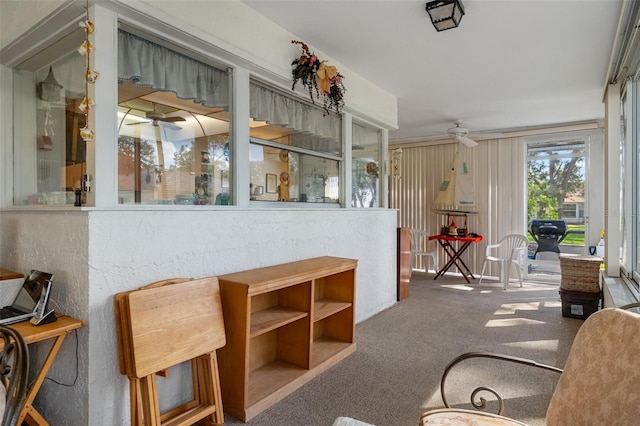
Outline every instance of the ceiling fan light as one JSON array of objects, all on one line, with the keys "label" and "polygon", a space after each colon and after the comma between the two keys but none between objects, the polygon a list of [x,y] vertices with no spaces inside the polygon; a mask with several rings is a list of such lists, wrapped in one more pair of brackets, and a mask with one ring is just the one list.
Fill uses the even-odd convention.
[{"label": "ceiling fan light", "polygon": [[437,0],[426,3],[426,10],[430,17],[432,23],[438,32],[457,27],[465,13],[462,3],[458,0]]}]

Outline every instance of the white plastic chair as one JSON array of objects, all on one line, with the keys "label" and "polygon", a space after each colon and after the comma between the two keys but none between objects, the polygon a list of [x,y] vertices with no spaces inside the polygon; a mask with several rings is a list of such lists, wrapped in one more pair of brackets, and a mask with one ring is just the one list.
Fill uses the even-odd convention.
[{"label": "white plastic chair", "polygon": [[[410,234],[411,256],[411,271],[417,270],[416,261],[418,257],[431,258],[433,261],[434,270],[438,272],[437,246],[430,250],[429,249],[431,243],[429,240],[429,233],[419,229],[411,229]],[[428,260],[425,259],[424,270],[418,270],[423,272],[428,271]]]},{"label": "white plastic chair", "polygon": [[497,244],[489,244],[486,248],[486,254],[482,269],[481,276],[479,283],[481,283],[484,276],[485,268],[489,262],[497,262],[500,266],[500,279],[504,284],[504,289],[507,289],[510,277],[512,266],[515,265],[521,288],[523,284],[520,261],[522,253],[528,246],[528,240],[526,236],[521,234],[509,234],[501,239]]}]

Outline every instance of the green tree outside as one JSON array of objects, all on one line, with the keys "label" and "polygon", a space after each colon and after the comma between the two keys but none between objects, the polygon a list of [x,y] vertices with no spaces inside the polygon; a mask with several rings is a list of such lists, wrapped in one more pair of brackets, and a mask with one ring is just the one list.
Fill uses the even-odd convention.
[{"label": "green tree outside", "polygon": [[[584,169],[585,151],[584,144],[577,144],[573,143],[573,147],[568,149],[564,147],[551,145],[547,147],[534,145],[529,148],[528,155],[528,219],[562,219],[561,214],[565,200],[570,195],[576,195],[584,198]],[[584,244],[584,224],[569,224],[570,233],[563,242],[567,244]]]}]

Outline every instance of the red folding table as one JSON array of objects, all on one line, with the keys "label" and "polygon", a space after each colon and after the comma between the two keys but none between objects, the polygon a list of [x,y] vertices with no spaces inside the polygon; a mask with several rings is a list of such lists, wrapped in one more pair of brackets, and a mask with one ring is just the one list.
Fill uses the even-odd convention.
[{"label": "red folding table", "polygon": [[[437,240],[449,257],[449,259],[445,266],[439,270],[434,278],[434,280],[441,276],[455,264],[458,268],[467,282],[470,283],[469,277],[476,279],[461,258],[461,256],[472,243],[478,243],[482,241],[482,236],[478,235],[462,237],[460,236],[438,235],[433,235],[429,236],[429,240]],[[453,246],[454,241],[456,243],[462,243],[461,245]]]}]

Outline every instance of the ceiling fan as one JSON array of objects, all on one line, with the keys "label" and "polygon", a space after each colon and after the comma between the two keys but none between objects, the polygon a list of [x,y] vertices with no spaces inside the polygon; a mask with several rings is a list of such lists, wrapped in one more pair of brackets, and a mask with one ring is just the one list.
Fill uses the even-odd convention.
[{"label": "ceiling fan", "polygon": [[472,139],[467,136],[469,132],[468,128],[461,127],[462,122],[458,121],[454,121],[455,127],[450,128],[447,130],[447,134],[456,137],[454,138],[468,147],[474,147],[478,145],[478,143]]},{"label": "ceiling fan", "polygon": [[[156,104],[152,103],[153,107],[153,111],[145,111],[145,118],[149,120],[145,122],[143,121],[139,122],[129,123],[129,125],[134,125],[150,123],[154,126],[158,126],[162,123],[169,123],[182,122],[187,120],[182,117],[178,116],[170,117],[166,117],[164,113],[161,112],[156,109]],[[175,127],[179,129],[176,125]]]},{"label": "ceiling fan", "polygon": [[[427,138],[430,140],[448,138],[452,137],[463,144],[468,147],[474,147],[479,144],[469,136],[470,132],[468,128],[462,127],[462,123],[459,119],[453,122],[455,126],[448,129],[444,135]],[[483,133],[480,132],[472,134],[476,134],[484,139],[501,137],[503,135],[500,133]]]}]

